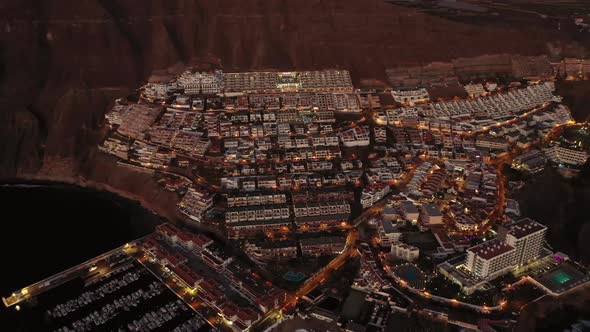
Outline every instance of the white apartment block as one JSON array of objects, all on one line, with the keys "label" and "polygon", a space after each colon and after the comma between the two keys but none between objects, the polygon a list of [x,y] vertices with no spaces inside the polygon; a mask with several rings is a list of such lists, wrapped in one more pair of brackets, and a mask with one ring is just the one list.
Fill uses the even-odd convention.
[{"label": "white apartment block", "polygon": [[557,145],[554,145],[543,150],[548,159],[556,163],[559,163],[573,165],[581,165],[585,164],[588,158],[587,152],[582,150],[573,149]]},{"label": "white apartment block", "polygon": [[370,144],[370,132],[368,126],[357,126],[356,127],[343,131],[339,135],[340,140],[344,146],[349,147],[362,146],[366,146]]},{"label": "white apartment block", "polygon": [[406,107],[391,109],[386,110],[386,115],[388,125],[399,125],[402,119],[409,118],[417,118],[419,112],[423,108],[421,107]]},{"label": "white apartment block", "polygon": [[351,211],[350,204],[343,202],[312,202],[308,203],[300,203],[294,204],[293,208],[295,217],[301,217],[320,216],[342,214],[349,214]]},{"label": "white apartment block", "polygon": [[294,241],[273,241],[258,243],[246,243],[244,247],[245,252],[255,261],[261,263],[270,260],[286,260],[298,257],[297,256],[297,243]]},{"label": "white apartment block", "polygon": [[516,249],[515,263],[519,265],[524,265],[534,260],[538,259],[543,247],[547,227],[539,223],[528,218],[526,218],[502,227],[499,231],[499,238],[503,239],[508,244]]},{"label": "white apartment block", "polygon": [[378,232],[380,239],[380,245],[383,247],[390,247],[392,244],[400,242],[402,236],[402,232],[397,226],[393,224],[391,220],[382,219],[378,226]]},{"label": "white apartment block", "polygon": [[223,73],[218,70],[211,72],[193,72],[189,70],[186,71],[177,78],[177,84],[179,88],[184,89],[185,94],[217,94],[223,90]]},{"label": "white apartment block", "polygon": [[385,128],[383,127],[374,127],[373,132],[374,130],[374,134],[375,142],[380,143],[385,143],[387,140],[387,132]]},{"label": "white apartment block", "polygon": [[298,72],[298,76],[303,90],[310,91],[342,92],[353,92],[353,87],[350,73],[346,70],[321,70],[319,71],[306,71]]},{"label": "white apartment block", "polygon": [[213,206],[213,196],[209,192],[191,187],[189,187],[185,195],[181,201],[178,206],[180,210],[188,215],[192,220],[200,221],[203,214],[209,209]]},{"label": "white apartment block", "polygon": [[397,258],[410,262],[416,260],[419,256],[419,248],[407,244],[401,243],[395,243],[391,245],[391,254]]},{"label": "white apartment block", "polygon": [[510,245],[497,239],[495,239],[467,249],[467,255],[465,263],[465,267],[473,274],[483,279],[491,279],[501,275],[507,272],[516,266],[516,249]]},{"label": "white apartment block", "polygon": [[400,210],[401,214],[405,219],[409,221],[416,222],[419,218],[420,213],[412,201],[408,200],[404,201],[400,201]]},{"label": "white apartment block", "polygon": [[227,199],[227,203],[228,207],[235,207],[248,206],[259,205],[282,204],[286,204],[286,195],[283,193],[270,194],[264,193],[253,193],[251,194],[228,194]]},{"label": "white apartment block", "polygon": [[249,72],[227,73],[223,74],[225,90],[226,93],[241,93],[256,92],[263,93],[294,92],[298,91],[305,92],[340,92],[349,93],[353,92],[353,86],[349,71],[343,70],[322,70],[320,71],[282,72]]},{"label": "white apartment block", "polygon": [[495,150],[504,150],[508,149],[509,145],[508,141],[502,138],[496,137],[482,136],[478,136],[476,140],[476,146],[480,148]]},{"label": "white apartment block", "polygon": [[560,98],[554,96],[555,87],[553,82],[544,82],[544,83],[529,85],[528,87],[509,91],[504,93],[472,99],[453,100],[438,102],[434,102],[427,105],[422,105],[421,113],[425,116],[430,118],[453,117],[479,115],[485,115],[491,119],[495,119],[510,116],[515,116],[524,111],[530,110],[538,106],[554,101],[560,101]]},{"label": "white apartment block", "polygon": [[176,86],[172,84],[162,83],[149,83],[142,87],[141,95],[150,101],[157,101],[166,100],[169,96],[170,91],[176,87]]},{"label": "white apartment block", "polygon": [[288,205],[284,204],[278,204],[274,205],[266,205],[254,206],[240,207],[228,208],[225,213],[226,223],[230,223],[246,221],[258,221],[275,220],[288,219],[290,216],[290,211]]},{"label": "white apartment block", "polygon": [[470,97],[479,97],[483,95],[486,92],[482,84],[478,83],[474,84],[468,84],[464,86],[465,89],[467,93]]},{"label": "white apartment block", "polygon": [[391,190],[389,183],[388,184],[380,185],[365,187],[362,192],[361,197],[361,204],[364,209],[370,207],[377,202],[385,197]]},{"label": "white apartment block", "polygon": [[392,90],[391,93],[395,101],[402,104],[415,103],[427,102],[430,100],[429,95],[426,89],[420,88],[421,89],[409,90]]},{"label": "white apartment block", "polygon": [[443,215],[437,205],[433,203],[425,203],[421,205],[420,221],[425,225],[436,225],[434,224],[443,225]]},{"label": "white apartment block", "polygon": [[302,238],[300,241],[302,255],[307,256],[312,256],[329,255],[341,253],[344,248],[346,244],[346,238],[337,236],[321,236],[323,237],[311,238]]}]

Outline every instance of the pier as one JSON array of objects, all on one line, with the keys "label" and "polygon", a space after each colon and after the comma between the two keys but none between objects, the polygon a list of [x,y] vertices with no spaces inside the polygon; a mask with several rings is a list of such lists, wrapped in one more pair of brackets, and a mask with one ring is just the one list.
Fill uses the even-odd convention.
[{"label": "pier", "polygon": [[137,251],[137,244],[144,238],[142,237],[98,256],[80,264],[56,274],[52,276],[23,288],[15,291],[7,297],[2,297],[2,301],[7,308],[18,304],[28,299],[32,298],[74,279],[87,277],[95,274],[96,276],[109,274],[113,265],[118,262],[110,259],[118,254],[123,254],[127,257],[134,255]]}]

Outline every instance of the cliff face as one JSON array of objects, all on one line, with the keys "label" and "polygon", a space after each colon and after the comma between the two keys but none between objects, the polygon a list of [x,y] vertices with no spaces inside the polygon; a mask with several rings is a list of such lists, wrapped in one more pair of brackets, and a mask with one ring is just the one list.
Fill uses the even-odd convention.
[{"label": "cliff face", "polygon": [[579,122],[585,122],[590,121],[590,81],[560,81],[557,87],[557,93],[564,98],[563,100],[571,109],[574,119]]},{"label": "cliff face", "polygon": [[37,173],[45,161],[61,158],[69,159],[73,167],[66,172],[84,175],[90,171],[93,153],[89,152],[95,145],[102,116],[112,100],[137,87],[152,71],[207,55],[219,58],[225,69],[305,69],[337,67],[350,69],[355,79],[366,77],[383,78],[385,68],[402,64],[413,64],[493,53],[517,53],[527,55],[545,53],[547,43],[558,38],[555,33],[538,26],[512,29],[461,24],[387,4],[380,0],[359,1],[355,0],[218,0],[184,1],[150,0],[94,0],[68,1],[4,0],[0,7],[0,178]]},{"label": "cliff face", "polygon": [[557,298],[546,296],[538,301],[531,303],[522,309],[519,314],[518,323],[514,331],[520,332],[535,331],[556,331],[569,329],[571,324],[575,323],[579,319],[588,317],[590,305],[590,292],[587,286],[586,286],[564,296]]}]

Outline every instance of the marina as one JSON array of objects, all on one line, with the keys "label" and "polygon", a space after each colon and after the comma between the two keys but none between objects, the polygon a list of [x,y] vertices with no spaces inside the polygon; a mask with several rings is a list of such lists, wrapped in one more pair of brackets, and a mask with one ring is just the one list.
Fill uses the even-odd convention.
[{"label": "marina", "polygon": [[103,276],[72,280],[37,296],[34,302],[22,304],[22,308],[18,314],[27,322],[27,330],[44,330],[61,332],[105,330],[114,331],[209,331],[211,328],[205,320],[199,316],[146,269],[135,261],[128,261]]}]

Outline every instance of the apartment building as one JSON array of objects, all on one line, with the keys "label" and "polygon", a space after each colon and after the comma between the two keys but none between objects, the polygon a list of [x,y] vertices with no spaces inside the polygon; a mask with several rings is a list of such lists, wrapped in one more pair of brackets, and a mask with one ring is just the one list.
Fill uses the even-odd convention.
[{"label": "apartment building", "polygon": [[443,215],[437,205],[433,203],[426,203],[421,206],[420,220],[423,225],[428,226],[435,225],[439,225],[443,224]]},{"label": "apartment building", "polygon": [[391,94],[395,101],[402,104],[413,103],[421,103],[430,101],[429,95],[426,89],[420,88],[421,89],[405,90],[391,90]]},{"label": "apartment building", "polygon": [[576,78],[580,76],[582,74],[583,70],[583,59],[573,58],[567,58],[563,59],[563,65],[564,73],[568,76],[574,77]]},{"label": "apartment building", "polygon": [[558,145],[553,145],[543,150],[547,158],[551,160],[552,162],[562,164],[566,164],[578,166],[586,163],[588,159],[588,155],[586,151],[579,149],[570,148]]},{"label": "apartment building", "polygon": [[274,204],[272,205],[244,206],[228,208],[225,213],[225,220],[227,224],[231,223],[249,221],[262,221],[286,219],[290,218],[289,206],[285,204]]},{"label": "apartment building", "polygon": [[213,196],[208,192],[204,190],[195,188],[190,186],[178,206],[181,211],[186,214],[192,219],[196,221],[201,221],[203,214],[209,209],[213,206]]},{"label": "apartment building", "polygon": [[231,208],[234,207],[239,207],[259,205],[286,204],[286,195],[283,193],[269,193],[260,192],[256,193],[245,193],[227,194],[227,206]]},{"label": "apartment building", "polygon": [[295,217],[295,221],[302,231],[323,230],[334,227],[339,227],[347,224],[351,210],[350,204],[344,201],[327,201],[325,202],[307,202],[295,203],[293,206],[293,210]]},{"label": "apartment building", "polygon": [[189,70],[186,71],[177,78],[177,84],[179,88],[183,89],[185,94],[216,94],[222,91],[224,86],[223,81],[223,75],[222,71],[218,70],[211,72],[194,72]]},{"label": "apartment building", "polygon": [[187,265],[183,264],[179,264],[175,266],[171,266],[170,271],[181,284],[192,291],[196,290],[200,283],[204,280],[202,276],[199,275],[191,269]]},{"label": "apartment building", "polygon": [[136,139],[142,139],[149,128],[155,121],[159,114],[161,113],[162,109],[158,107],[145,105],[146,104],[134,104],[127,106],[120,115],[120,125],[117,130],[121,135]]},{"label": "apartment building", "polygon": [[224,84],[226,93],[267,93],[290,92],[345,92],[352,93],[353,89],[352,81],[349,72],[345,70],[321,70],[319,71],[283,72],[250,72],[228,73],[223,73]]},{"label": "apartment building", "polygon": [[276,260],[280,261],[292,259],[297,257],[297,245],[296,241],[290,240],[277,240],[275,241],[265,241],[257,243],[247,243],[245,246],[245,252],[254,260],[263,264],[267,261],[272,260]]},{"label": "apartment building", "polygon": [[532,150],[518,156],[513,160],[512,164],[512,168],[524,170],[533,173],[535,173],[543,170],[547,161],[540,150]]},{"label": "apartment building", "polygon": [[305,91],[309,91],[340,92],[353,92],[353,87],[350,73],[346,70],[321,70],[319,71],[306,71],[298,72],[299,79],[301,83],[301,88]]},{"label": "apartment building", "polygon": [[403,243],[395,243],[391,245],[391,254],[395,257],[402,260],[406,261],[411,262],[415,260],[419,257],[419,252],[420,252],[419,248],[414,246]]},{"label": "apartment building", "polygon": [[468,84],[464,86],[465,89],[467,93],[470,97],[479,97],[485,94],[485,90],[482,84],[478,83],[474,83],[476,84]]},{"label": "apartment building", "polygon": [[524,265],[539,258],[544,244],[547,227],[529,218],[526,218],[500,227],[498,231],[498,238],[504,241],[516,249],[515,263],[519,265],[519,266]]},{"label": "apartment building", "polygon": [[516,249],[512,246],[498,239],[494,239],[467,249],[467,256],[464,264],[468,271],[483,279],[492,279],[505,273],[512,269],[516,266]]},{"label": "apartment building", "polygon": [[380,242],[380,246],[386,248],[391,247],[392,244],[400,242],[402,238],[402,233],[399,227],[390,220],[386,219],[382,219],[377,227],[377,231],[379,236]]},{"label": "apartment building", "polygon": [[478,136],[476,139],[476,146],[480,148],[494,150],[507,150],[509,146],[509,142],[506,139],[498,137],[484,136]]},{"label": "apartment building", "polygon": [[370,144],[370,131],[368,126],[356,126],[356,127],[346,130],[342,132],[338,135],[343,145],[347,147],[366,146]]},{"label": "apartment building", "polygon": [[384,183],[380,184],[376,184],[363,188],[361,195],[361,204],[364,209],[370,207],[383,198],[391,191],[391,187],[389,183]]},{"label": "apartment building", "polygon": [[249,221],[243,221],[226,224],[226,234],[229,239],[235,240],[251,238],[261,233],[269,233],[289,231],[292,225],[291,221],[287,219],[280,219],[274,220]]},{"label": "apartment building", "polygon": [[376,143],[385,143],[387,140],[387,132],[385,128],[383,127],[375,127],[373,130],[374,138]]},{"label": "apartment building", "polygon": [[416,222],[419,220],[420,213],[419,212],[415,205],[412,201],[406,200],[407,201],[402,201],[399,203],[400,213],[402,217],[409,221]]},{"label": "apartment building", "polygon": [[149,83],[142,87],[141,92],[141,97],[142,97],[151,102],[165,101],[168,98],[171,91],[176,88],[176,84],[158,83]]},{"label": "apartment building", "polygon": [[337,236],[321,236],[323,237],[305,238],[301,238],[300,243],[301,248],[303,256],[314,256],[329,255],[338,254],[343,251],[346,243],[346,238]]}]

